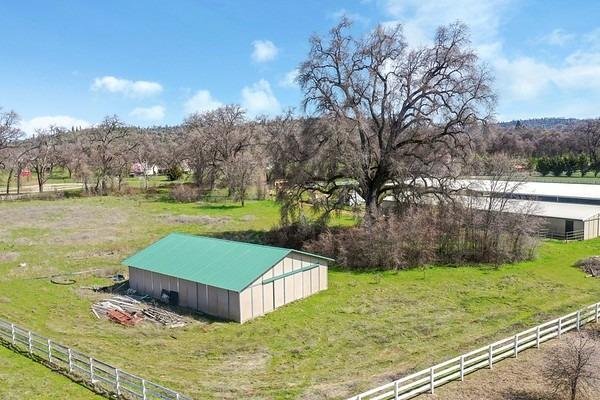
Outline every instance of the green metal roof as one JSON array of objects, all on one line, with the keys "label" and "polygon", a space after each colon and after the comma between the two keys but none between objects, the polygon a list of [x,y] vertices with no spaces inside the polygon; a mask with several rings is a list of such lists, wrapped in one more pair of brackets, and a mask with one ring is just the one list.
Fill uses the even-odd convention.
[{"label": "green metal roof", "polygon": [[172,233],[130,257],[122,261],[123,265],[167,275],[237,292],[241,291],[285,257],[293,252],[308,255],[326,260],[332,260],[325,257],[289,249],[247,243],[178,233]]}]

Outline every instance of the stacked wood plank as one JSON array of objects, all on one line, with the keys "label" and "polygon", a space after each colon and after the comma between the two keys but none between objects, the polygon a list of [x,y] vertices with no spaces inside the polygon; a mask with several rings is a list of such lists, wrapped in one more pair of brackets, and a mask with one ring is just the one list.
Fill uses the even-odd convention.
[{"label": "stacked wood plank", "polygon": [[184,318],[172,312],[160,308],[154,307],[135,299],[130,296],[119,296],[104,299],[91,305],[91,309],[93,313],[97,318],[106,317],[115,322],[125,325],[131,326],[136,324],[143,319],[158,323],[171,328],[185,326],[186,322]]},{"label": "stacked wood plank", "polygon": [[144,315],[149,318],[162,324],[170,328],[179,327],[185,326],[186,323],[181,316],[163,309],[158,308],[154,307],[150,307],[143,310]]}]

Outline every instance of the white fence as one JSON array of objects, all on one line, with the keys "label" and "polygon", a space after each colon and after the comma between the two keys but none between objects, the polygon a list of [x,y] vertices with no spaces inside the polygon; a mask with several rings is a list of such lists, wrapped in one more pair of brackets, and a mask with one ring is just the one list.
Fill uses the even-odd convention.
[{"label": "white fence", "polygon": [[129,373],[89,356],[4,320],[0,319],[0,341],[27,352],[34,358],[38,358],[63,371],[71,377],[79,378],[101,393],[111,393],[122,399],[163,400],[192,400],[177,392],[146,380],[138,376]]},{"label": "white fence", "polygon": [[483,368],[492,369],[494,364],[508,357],[517,357],[519,353],[528,348],[535,347],[539,348],[540,344],[548,340],[559,337],[564,333],[574,329],[579,330],[581,326],[593,321],[598,323],[600,302],[580,310],[519,333],[514,336],[504,339],[423,370],[370,390],[353,397],[347,400],[368,400],[409,399],[425,393],[435,393],[435,388],[454,380],[463,380],[465,375]]}]

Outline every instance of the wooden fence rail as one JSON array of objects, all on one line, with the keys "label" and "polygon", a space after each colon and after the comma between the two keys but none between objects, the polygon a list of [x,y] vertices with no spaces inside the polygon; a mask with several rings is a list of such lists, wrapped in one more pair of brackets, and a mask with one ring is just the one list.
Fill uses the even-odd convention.
[{"label": "wooden fence rail", "polygon": [[465,375],[483,368],[492,369],[497,362],[509,357],[517,357],[520,352],[533,347],[539,348],[541,343],[551,339],[556,338],[569,331],[574,330],[579,331],[582,326],[590,322],[598,322],[600,307],[600,302],[577,311],[521,332],[511,337],[496,342],[412,374],[349,398],[348,400],[387,400],[391,399],[400,400],[409,399],[425,393],[435,393],[435,388],[455,380],[463,380]]},{"label": "wooden fence rail", "polygon": [[8,346],[28,352],[31,357],[40,359],[62,370],[71,377],[81,379],[97,390],[101,393],[110,393],[122,399],[161,400],[192,400],[180,393],[151,382],[82,353],[4,320],[0,319],[0,341]]}]

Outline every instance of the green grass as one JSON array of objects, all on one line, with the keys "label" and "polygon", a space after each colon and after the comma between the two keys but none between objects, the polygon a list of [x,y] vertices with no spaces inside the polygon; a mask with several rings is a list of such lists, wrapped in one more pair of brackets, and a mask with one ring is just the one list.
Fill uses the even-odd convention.
[{"label": "green grass", "polygon": [[[290,305],[243,325],[231,323],[200,320],[182,329],[169,330],[149,325],[127,328],[94,318],[88,307],[99,296],[79,287],[110,282],[102,277],[78,277],[76,286],[53,285],[46,279],[30,279],[63,271],[79,271],[95,268],[117,271],[120,260],[171,231],[205,234],[244,230],[260,231],[276,225],[279,211],[274,203],[251,201],[243,208],[233,204],[180,204],[149,199],[103,197],[48,201],[0,203],[0,220],[7,221],[0,230],[0,315],[120,367],[198,398],[341,398],[503,337],[523,328],[600,300],[600,281],[587,277],[571,265],[578,259],[600,253],[600,240],[573,243],[545,242],[536,260],[498,268],[466,267],[375,273],[356,273],[331,269],[329,290]],[[343,215],[335,224],[351,224],[353,219]],[[63,386],[57,382],[47,388],[59,393]],[[0,393],[11,389],[4,383],[0,383]]]},{"label": "green grass", "polygon": [[23,399],[40,400],[44,399],[48,400],[60,398],[69,399],[98,400],[104,398],[95,394],[86,388],[51,370],[22,355],[16,353],[4,347],[0,346],[0,397],[4,400],[19,400]]}]

